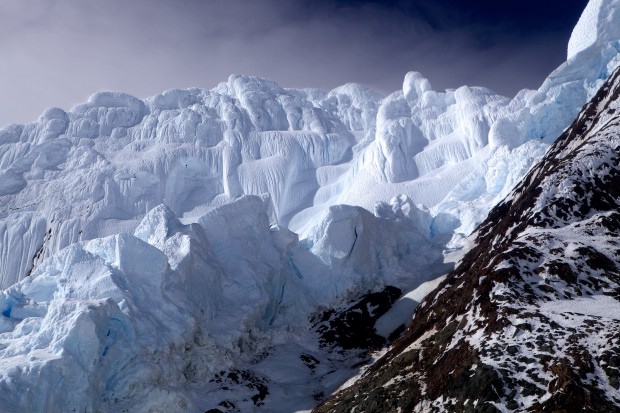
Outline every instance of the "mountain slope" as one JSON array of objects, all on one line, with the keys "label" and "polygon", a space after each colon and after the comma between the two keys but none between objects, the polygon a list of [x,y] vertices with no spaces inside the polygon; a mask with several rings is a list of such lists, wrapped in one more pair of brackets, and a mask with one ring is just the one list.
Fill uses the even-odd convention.
[{"label": "mountain slope", "polygon": [[473,235],[474,246],[442,284],[421,303],[408,331],[358,382],[317,408],[316,412],[441,411],[596,411],[605,412],[620,411],[620,200],[620,73],[618,69],[574,122],[508,197],[491,211],[489,216]]}]

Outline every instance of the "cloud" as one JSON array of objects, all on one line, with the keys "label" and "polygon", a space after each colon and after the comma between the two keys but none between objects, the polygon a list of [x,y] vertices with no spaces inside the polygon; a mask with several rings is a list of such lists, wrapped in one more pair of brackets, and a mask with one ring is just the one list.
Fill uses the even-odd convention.
[{"label": "cloud", "polygon": [[492,23],[477,16],[481,14],[464,8],[455,0],[441,2],[325,0],[131,0],[8,0],[0,3],[0,124],[32,121],[48,106],[59,106],[67,110],[98,90],[122,90],[144,98],[170,88],[199,87],[212,88],[233,73],[265,76],[287,87],[320,87],[328,89],[347,82],[363,83],[387,93],[399,88],[405,72],[417,69],[425,74],[437,89],[468,84],[484,85],[508,95],[523,87],[537,87],[551,69],[562,61],[568,36],[554,31],[528,36],[501,29],[513,26]]}]

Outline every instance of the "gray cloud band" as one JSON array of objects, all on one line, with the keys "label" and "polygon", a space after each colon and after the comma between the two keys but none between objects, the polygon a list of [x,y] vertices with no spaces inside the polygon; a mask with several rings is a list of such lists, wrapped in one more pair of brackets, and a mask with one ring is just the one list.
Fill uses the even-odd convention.
[{"label": "gray cloud band", "polygon": [[58,106],[68,109],[98,90],[121,90],[143,98],[170,88],[213,87],[233,72],[267,77],[286,87],[318,87],[329,89],[347,82],[360,82],[385,93],[398,89],[406,72],[414,69],[425,74],[437,90],[466,84],[487,86],[500,93],[511,95],[523,87],[536,87],[553,68],[563,60],[565,40],[553,32],[526,43],[496,29],[490,34],[498,39],[484,43],[480,28],[460,25],[439,30],[420,17],[370,2],[335,7],[333,3],[277,0],[250,1],[232,0],[143,0],[102,2],[91,0],[10,0],[0,3],[0,124],[32,121],[48,106]]}]

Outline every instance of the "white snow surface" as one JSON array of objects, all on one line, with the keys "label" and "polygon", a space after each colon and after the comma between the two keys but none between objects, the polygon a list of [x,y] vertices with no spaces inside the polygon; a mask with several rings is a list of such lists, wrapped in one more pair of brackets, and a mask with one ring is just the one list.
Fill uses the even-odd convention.
[{"label": "white snow surface", "polygon": [[391,309],[378,319],[375,325],[375,329],[378,334],[386,338],[399,327],[402,325],[408,327],[415,310],[424,297],[434,290],[445,278],[445,276],[441,276],[420,285],[415,289],[403,295],[399,300],[395,302]]},{"label": "white snow surface", "polygon": [[[538,90],[523,90],[510,100],[483,88],[465,86],[452,91],[434,91],[430,82],[417,72],[406,74],[402,89],[384,97],[359,84],[348,84],[330,91],[285,89],[263,78],[234,75],[213,89],[170,90],[144,101],[123,93],[101,92],[67,112],[58,108],[47,109],[35,123],[0,128],[0,287],[0,406],[2,411],[169,412],[201,412],[214,400],[212,379],[223,370],[249,367],[272,382],[265,412],[287,399],[286,410],[313,408],[312,392],[332,391],[347,379],[342,372],[332,374],[326,356],[320,381],[308,372],[290,377],[277,375],[289,348],[323,357],[308,335],[309,314],[392,284],[408,292],[444,272],[442,251],[458,248],[495,203],[504,197],[568,125],[619,62],[619,0],[591,0],[570,41],[569,60],[552,73]],[[396,307],[399,321],[405,321],[408,309]],[[396,325],[379,324],[383,336]],[[261,353],[272,354],[259,363],[253,358]]]},{"label": "white snow surface", "polygon": [[573,31],[568,44],[567,59],[570,59],[584,50],[594,46],[601,46],[610,41],[617,41],[620,37],[620,27],[613,23],[617,17],[619,2],[616,0],[590,0],[586,7]]},{"label": "white snow surface", "polygon": [[568,44],[567,59],[570,59],[578,53],[596,43],[598,36],[598,24],[603,5],[606,0],[591,0],[587,5],[578,22],[574,28]]},{"label": "white snow surface", "polygon": [[[570,300],[560,300],[543,303],[540,307],[542,311],[551,314],[560,314],[585,315],[611,319],[616,320],[620,320],[620,308],[618,305],[618,301],[611,297],[604,295],[596,295],[587,297],[580,297]],[[561,317],[553,317],[554,321],[566,324],[566,319]]]}]

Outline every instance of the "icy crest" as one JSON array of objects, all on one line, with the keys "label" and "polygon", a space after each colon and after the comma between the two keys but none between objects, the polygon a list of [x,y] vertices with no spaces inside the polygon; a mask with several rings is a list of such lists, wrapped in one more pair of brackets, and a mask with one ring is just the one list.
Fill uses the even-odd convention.
[{"label": "icy crest", "polygon": [[611,42],[617,42],[620,37],[620,29],[615,21],[620,3],[616,0],[590,0],[586,7],[573,31],[570,39],[568,45],[567,59],[569,60],[579,53],[594,45],[602,46],[606,43]]},{"label": "icy crest", "polygon": [[596,43],[598,36],[598,24],[602,6],[605,0],[591,0],[587,5],[572,33],[571,37],[568,44],[567,59],[570,59],[578,53]]}]

